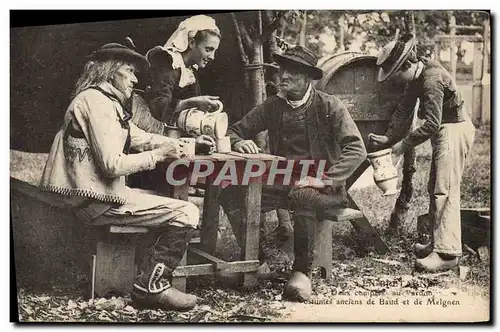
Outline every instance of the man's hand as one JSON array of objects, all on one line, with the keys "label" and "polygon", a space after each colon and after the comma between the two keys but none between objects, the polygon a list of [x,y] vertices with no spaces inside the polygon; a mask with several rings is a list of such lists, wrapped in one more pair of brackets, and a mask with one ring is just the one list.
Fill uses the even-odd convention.
[{"label": "man's hand", "polygon": [[369,143],[373,146],[376,147],[381,147],[388,144],[389,140],[389,139],[387,136],[383,135],[379,135],[371,133],[368,136]]},{"label": "man's hand", "polygon": [[399,141],[399,142],[392,146],[392,153],[397,157],[398,157],[404,153],[404,151],[402,141]]},{"label": "man's hand", "polygon": [[251,140],[244,140],[237,142],[234,146],[234,150],[237,152],[244,153],[255,154],[259,153],[261,149]]},{"label": "man's hand", "polygon": [[178,159],[184,154],[183,150],[184,146],[184,143],[176,139],[169,139],[162,144],[157,148],[152,151],[156,157],[156,161],[162,161],[168,159]]},{"label": "man's hand", "polygon": [[325,188],[325,183],[320,179],[314,177],[308,176],[306,176],[295,183],[295,187],[300,188],[311,187],[319,190]]},{"label": "man's hand", "polygon": [[201,135],[196,138],[195,144],[195,149],[197,154],[210,154],[214,152],[216,147],[216,143],[214,139],[211,136],[207,135]]},{"label": "man's hand", "polygon": [[217,110],[219,106],[219,97],[217,96],[213,96],[205,95],[203,96],[198,96],[190,98],[189,101],[196,107],[200,110],[206,112],[212,112]]}]

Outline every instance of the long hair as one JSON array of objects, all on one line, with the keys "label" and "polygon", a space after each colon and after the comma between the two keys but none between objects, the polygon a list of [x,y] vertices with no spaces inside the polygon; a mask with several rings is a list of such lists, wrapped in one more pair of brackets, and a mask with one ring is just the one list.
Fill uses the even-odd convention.
[{"label": "long hair", "polygon": [[110,80],[112,76],[125,62],[120,60],[114,59],[111,59],[103,61],[97,61],[93,60],[86,62],[83,72],[77,81],[74,91],[71,96],[73,98],[77,96],[81,92],[92,86],[95,86]]}]

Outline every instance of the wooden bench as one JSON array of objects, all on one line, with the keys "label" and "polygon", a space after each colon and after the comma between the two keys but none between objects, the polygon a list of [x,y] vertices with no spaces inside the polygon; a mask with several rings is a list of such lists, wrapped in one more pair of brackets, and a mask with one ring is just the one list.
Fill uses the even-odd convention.
[{"label": "wooden bench", "polygon": [[314,236],[313,259],[312,268],[321,267],[321,275],[323,278],[330,279],[332,274],[332,256],[333,234],[333,222],[339,222],[350,221],[355,224],[360,219],[364,218],[364,215],[358,210],[350,208],[343,208],[333,211],[333,218],[323,220],[311,225],[314,229]]},{"label": "wooden bench", "polygon": [[[96,239],[95,253],[91,260],[91,287],[97,296],[104,296],[114,293],[124,295],[128,294],[132,287],[136,270],[135,257],[137,238],[147,233],[149,229],[145,227],[123,226],[92,227],[92,234]],[[59,194],[40,191],[38,187],[10,176],[10,184],[11,190],[22,194],[25,199],[32,199],[51,209],[56,208],[67,221],[76,218]],[[179,266],[174,272],[176,276],[171,284],[178,289],[185,290],[186,277],[193,274],[188,270],[184,270],[182,265],[186,264],[187,258],[185,254]],[[194,238],[189,242],[194,245],[200,242],[200,238]],[[13,232],[14,240],[20,235]],[[16,257],[17,260],[24,257]]]}]

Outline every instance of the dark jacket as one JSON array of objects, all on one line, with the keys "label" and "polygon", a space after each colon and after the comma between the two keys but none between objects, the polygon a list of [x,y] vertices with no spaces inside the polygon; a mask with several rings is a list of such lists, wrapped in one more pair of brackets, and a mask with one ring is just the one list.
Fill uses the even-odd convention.
[{"label": "dark jacket", "polygon": [[151,113],[150,107],[142,96],[136,93],[133,93],[131,98],[129,99],[128,104],[130,104],[130,108],[132,115],[131,121],[138,127],[146,132],[155,134],[164,135],[165,128],[164,127],[164,123],[154,117]]},{"label": "dark jacket", "polygon": [[[440,64],[433,60],[423,58],[424,68],[422,72],[418,78],[407,85],[405,89],[405,96],[402,103],[397,108],[393,115],[390,127],[386,134],[393,143],[398,140],[403,139],[402,143],[405,150],[412,148],[424,142],[439,131],[441,124],[460,122],[464,121],[463,99],[457,90],[456,85],[448,71]],[[408,128],[407,124],[413,117],[413,109],[418,97],[420,101],[418,116],[425,121],[424,124],[404,137],[403,128]]]},{"label": "dark jacket", "polygon": [[[313,101],[307,111],[307,128],[311,157],[315,160],[326,160],[328,169],[324,174],[337,184],[344,184],[347,180],[366,158],[366,150],[359,130],[345,107],[337,97],[313,89],[312,94]],[[231,139],[232,146],[240,140],[252,138],[261,131],[268,130],[270,149],[270,154],[276,154],[282,135],[282,113],[290,107],[285,100],[277,96],[272,96],[251,111],[242,119],[228,128],[228,135]]]},{"label": "dark jacket", "polygon": [[172,69],[172,58],[165,52],[163,52],[150,59],[151,63],[150,73],[151,85],[151,90],[146,96],[148,104],[150,105],[152,115],[157,119],[170,125],[176,125],[178,114],[174,112],[180,100],[186,99],[200,95],[200,88],[197,80],[194,84],[188,85],[182,88],[179,87],[181,72],[180,68]]}]

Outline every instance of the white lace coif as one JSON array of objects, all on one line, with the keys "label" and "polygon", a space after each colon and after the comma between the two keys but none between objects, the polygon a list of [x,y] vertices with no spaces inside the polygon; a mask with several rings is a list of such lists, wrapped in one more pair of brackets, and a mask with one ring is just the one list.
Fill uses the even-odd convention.
[{"label": "white lace coif", "polygon": [[[181,68],[181,75],[179,83],[179,87],[183,87],[195,82],[195,77],[191,68],[186,67],[183,59],[181,53],[187,50],[189,39],[194,37],[198,31],[205,30],[213,30],[220,34],[220,31],[214,19],[205,15],[197,15],[188,18],[180,23],[176,30],[167,41],[164,46],[157,46],[147,52],[146,56],[149,59],[150,54],[161,50],[170,54],[172,58],[172,65],[173,69]],[[193,68],[196,70],[198,66],[194,65]]]}]

